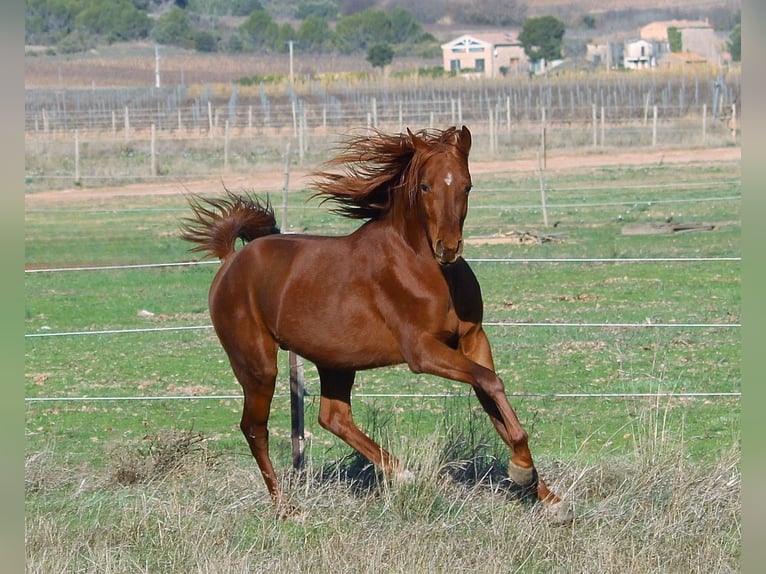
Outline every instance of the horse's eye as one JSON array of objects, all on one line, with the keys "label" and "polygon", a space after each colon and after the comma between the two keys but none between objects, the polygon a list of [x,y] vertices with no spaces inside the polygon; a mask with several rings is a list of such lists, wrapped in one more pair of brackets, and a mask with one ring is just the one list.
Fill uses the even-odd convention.
[{"label": "horse's eye", "polygon": [[421,185],[420,187],[423,192],[428,193],[432,190],[431,189],[430,186],[426,183],[421,183]]}]

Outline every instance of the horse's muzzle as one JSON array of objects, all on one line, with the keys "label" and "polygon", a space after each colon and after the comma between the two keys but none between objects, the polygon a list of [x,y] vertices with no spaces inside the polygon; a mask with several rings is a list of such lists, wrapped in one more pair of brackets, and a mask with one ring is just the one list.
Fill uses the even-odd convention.
[{"label": "horse's muzzle", "polygon": [[453,263],[463,254],[464,243],[461,237],[457,242],[455,246],[445,246],[445,244],[440,238],[436,241],[433,248],[435,257],[438,263],[443,265]]}]

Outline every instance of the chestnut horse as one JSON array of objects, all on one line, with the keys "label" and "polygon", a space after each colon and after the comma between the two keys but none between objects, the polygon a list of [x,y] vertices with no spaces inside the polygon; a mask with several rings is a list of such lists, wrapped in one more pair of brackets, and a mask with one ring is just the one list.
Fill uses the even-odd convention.
[{"label": "chestnut horse", "polygon": [[[245,394],[241,428],[277,508],[282,505],[279,483],[269,456],[267,423],[275,387],[278,349],[288,349],[316,364],[322,386],[318,422],[392,477],[404,478],[412,476],[397,459],[359,430],[352,417],[350,397],[356,371],[404,363],[415,373],[427,373],[470,384],[501,437],[510,449],[509,478],[528,495],[539,499],[554,519],[564,521],[572,517],[568,505],[550,491],[536,472],[528,445],[528,438],[506,396],[502,381],[495,372],[490,345],[482,326],[483,306],[478,280],[461,255],[464,247],[463,230],[472,183],[468,163],[472,135],[466,126],[394,135],[379,133],[349,139],[336,157],[315,174],[313,186],[318,195],[335,202],[339,214],[366,221],[354,233],[340,237],[279,234],[271,205],[248,196],[227,195],[217,199],[190,198],[193,215],[182,223],[182,238],[198,244],[192,249],[222,259],[209,291],[209,308],[214,328]],[[235,250],[238,238],[247,244]]]}]

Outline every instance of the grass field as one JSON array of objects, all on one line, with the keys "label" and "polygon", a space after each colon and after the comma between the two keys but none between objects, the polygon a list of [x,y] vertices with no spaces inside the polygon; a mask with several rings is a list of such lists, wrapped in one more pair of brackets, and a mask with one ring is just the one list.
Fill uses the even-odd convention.
[{"label": "grass field", "polygon": [[[578,518],[571,527],[555,528],[541,520],[538,510],[508,499],[499,482],[508,455],[465,386],[395,368],[361,373],[356,387],[355,414],[360,425],[406,460],[419,476],[412,486],[382,483],[339,442],[316,424],[318,380],[307,364],[307,470],[290,472],[289,405],[286,380],[279,385],[271,422],[272,454],[294,500],[306,512],[300,521],[277,521],[239,428],[240,400],[203,398],[212,395],[239,396],[238,386],[209,325],[205,296],[217,265],[26,273],[26,338],[27,558],[29,572],[328,572],[735,572],[739,562],[739,396],[723,395],[740,391],[740,261],[740,232],[741,177],[739,164],[723,163],[574,169],[548,175],[549,228],[543,228],[536,175],[475,177],[465,251],[483,287],[487,326],[499,374],[526,429],[542,475],[576,505]],[[178,236],[178,223],[188,212],[183,194],[91,199],[67,204],[37,202],[26,214],[26,261],[28,269],[180,262],[192,259]],[[302,190],[289,194],[289,231],[343,234],[355,225],[330,214]],[[623,234],[627,225],[668,221],[715,224],[712,231],[643,235]],[[553,240],[519,244],[519,232]],[[201,326],[196,330],[119,331]],[[101,335],[56,334],[117,330]]]}]

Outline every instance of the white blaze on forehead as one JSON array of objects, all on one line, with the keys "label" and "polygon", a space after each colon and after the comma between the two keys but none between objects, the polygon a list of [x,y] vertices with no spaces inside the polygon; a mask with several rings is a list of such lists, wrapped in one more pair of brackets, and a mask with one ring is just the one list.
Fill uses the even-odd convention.
[{"label": "white blaze on forehead", "polygon": [[445,184],[448,186],[450,186],[453,180],[453,177],[451,172],[448,172],[444,180]]}]

